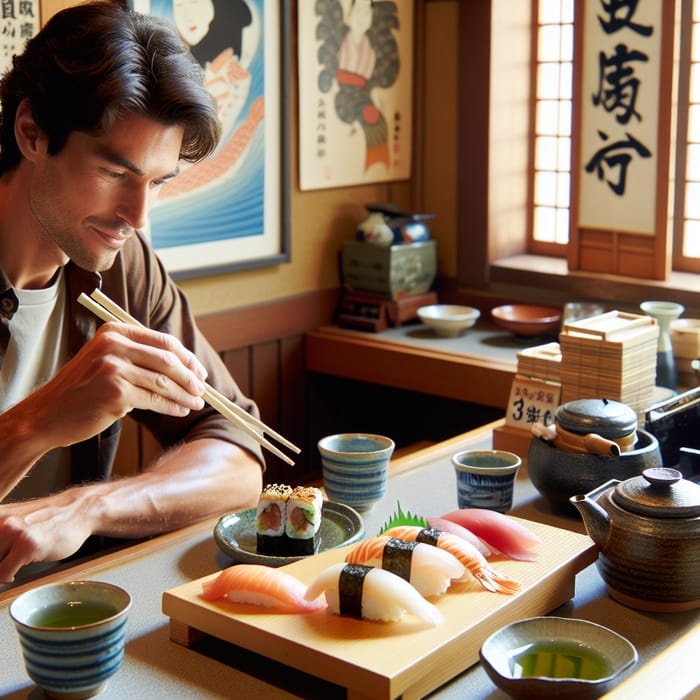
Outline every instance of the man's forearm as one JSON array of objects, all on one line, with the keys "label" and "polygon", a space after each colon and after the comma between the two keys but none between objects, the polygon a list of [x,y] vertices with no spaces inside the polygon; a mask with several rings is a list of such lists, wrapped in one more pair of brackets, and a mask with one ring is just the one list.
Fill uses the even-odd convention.
[{"label": "man's forearm", "polygon": [[175,529],[216,514],[254,507],[262,487],[262,471],[259,462],[247,452],[227,442],[211,439],[199,439],[174,448],[163,455],[142,474],[89,486],[84,494],[87,509],[93,522],[93,534],[116,537],[140,537]]}]

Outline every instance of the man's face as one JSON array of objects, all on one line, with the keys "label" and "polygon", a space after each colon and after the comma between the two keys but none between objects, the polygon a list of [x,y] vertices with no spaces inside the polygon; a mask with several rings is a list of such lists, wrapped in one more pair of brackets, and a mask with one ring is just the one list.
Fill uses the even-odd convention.
[{"label": "man's face", "polygon": [[104,270],[110,268],[118,252],[131,235],[146,224],[148,211],[157,197],[160,187],[177,173],[183,130],[181,126],[165,126],[142,116],[133,115],[119,121],[106,135],[92,136],[82,132],[72,132],[63,150],[56,157],[44,153],[34,163],[34,171],[28,196],[30,209],[43,234],[78,265],[89,270]]}]

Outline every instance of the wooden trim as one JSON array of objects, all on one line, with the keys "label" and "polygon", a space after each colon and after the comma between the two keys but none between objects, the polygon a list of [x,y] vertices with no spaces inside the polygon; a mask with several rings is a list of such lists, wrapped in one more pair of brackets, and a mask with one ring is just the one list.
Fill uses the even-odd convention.
[{"label": "wooden trim", "polygon": [[330,328],[308,333],[306,337],[306,369],[310,371],[468,402],[503,409],[507,406],[512,380],[515,374],[516,364],[453,353],[448,353],[390,343],[374,337],[338,333]]},{"label": "wooden trim", "polygon": [[200,329],[217,351],[221,352],[302,334],[311,329],[330,323],[333,317],[339,296],[339,288],[316,291],[241,308],[233,309],[198,317],[197,322]]}]

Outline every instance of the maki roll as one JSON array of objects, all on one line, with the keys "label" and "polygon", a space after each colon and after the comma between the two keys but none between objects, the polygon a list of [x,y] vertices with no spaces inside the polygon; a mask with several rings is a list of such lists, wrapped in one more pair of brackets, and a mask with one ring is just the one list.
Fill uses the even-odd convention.
[{"label": "maki roll", "polygon": [[255,523],[257,552],[264,555],[283,556],[287,554],[286,522],[287,518],[287,503],[293,489],[289,486],[282,484],[269,484],[263,489],[257,505]]},{"label": "maki roll", "polygon": [[318,546],[318,535],[322,519],[323,495],[319,488],[298,486],[294,488],[287,500],[286,507],[285,529],[287,540],[287,553],[294,556],[314,554]]}]

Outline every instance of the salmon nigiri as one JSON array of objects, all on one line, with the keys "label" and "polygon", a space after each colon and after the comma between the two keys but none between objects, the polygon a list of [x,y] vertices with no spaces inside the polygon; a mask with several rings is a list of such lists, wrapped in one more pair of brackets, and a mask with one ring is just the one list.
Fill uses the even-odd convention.
[{"label": "salmon nigiri", "polygon": [[442,595],[448,588],[452,580],[459,580],[464,574],[464,566],[453,554],[438,548],[419,542],[403,540],[387,536],[378,536],[359,543],[346,556],[345,561],[352,564],[361,564],[369,566],[377,566],[396,574],[411,583],[422,596]]},{"label": "salmon nigiri", "polygon": [[224,569],[217,577],[204,581],[202,585],[202,597],[209,601],[224,599],[234,602],[264,606],[280,612],[303,613],[312,612],[324,607],[326,603],[322,596],[311,600],[305,598],[306,586],[294,576],[279,569],[259,564],[237,564]]},{"label": "salmon nigiri", "polygon": [[499,512],[486,509],[472,508],[463,508],[443,515],[442,518],[456,523],[469,530],[489,545],[505,555],[515,559],[526,561],[534,561],[537,557],[537,548],[541,543],[541,539],[524,525],[513,518]]},{"label": "salmon nigiri", "polygon": [[384,535],[411,541],[418,541],[433,545],[453,554],[465,568],[465,575],[459,580],[465,581],[473,577],[487,590],[501,593],[512,594],[521,588],[521,583],[506,575],[495,571],[478,549],[467,541],[453,534],[431,528],[425,528],[418,526],[398,526],[383,532]]}]

